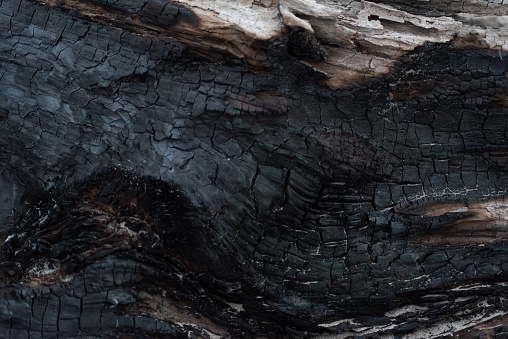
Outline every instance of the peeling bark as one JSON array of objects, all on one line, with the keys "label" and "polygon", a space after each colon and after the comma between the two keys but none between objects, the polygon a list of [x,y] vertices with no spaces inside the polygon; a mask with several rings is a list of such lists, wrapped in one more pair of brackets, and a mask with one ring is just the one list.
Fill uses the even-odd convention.
[{"label": "peeling bark", "polygon": [[13,338],[36,337],[154,337],[252,338],[263,337],[439,337],[450,335],[469,337],[506,337],[508,267],[506,263],[508,162],[506,29],[499,22],[496,29],[467,15],[504,16],[502,3],[492,2],[480,10],[476,1],[413,4],[406,1],[173,1],[57,1],[1,0],[0,15],[0,336]]}]

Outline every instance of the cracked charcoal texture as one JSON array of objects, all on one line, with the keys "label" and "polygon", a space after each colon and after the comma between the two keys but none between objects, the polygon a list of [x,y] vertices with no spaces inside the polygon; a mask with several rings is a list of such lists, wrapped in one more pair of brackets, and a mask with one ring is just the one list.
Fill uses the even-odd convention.
[{"label": "cracked charcoal texture", "polygon": [[[507,208],[508,164],[506,103],[508,59],[492,51],[428,44],[401,58],[388,75],[333,91],[322,85],[320,75],[296,58],[321,58],[320,51],[307,51],[315,42],[311,39],[300,51],[291,36],[289,52],[280,53],[276,67],[253,71],[233,57],[219,62],[198,56],[181,43],[141,35],[84,20],[73,13],[23,0],[0,1],[0,227],[2,234],[1,261],[0,338],[145,337],[308,337],[331,334],[361,335],[363,328],[371,328],[370,336],[432,333],[455,317],[467,322],[456,330],[465,335],[506,336],[506,324],[484,330],[462,328],[496,320],[502,324],[508,311],[506,220],[492,213]],[[192,14],[170,3],[122,1],[113,5],[166,26],[175,20],[194,20]]]}]

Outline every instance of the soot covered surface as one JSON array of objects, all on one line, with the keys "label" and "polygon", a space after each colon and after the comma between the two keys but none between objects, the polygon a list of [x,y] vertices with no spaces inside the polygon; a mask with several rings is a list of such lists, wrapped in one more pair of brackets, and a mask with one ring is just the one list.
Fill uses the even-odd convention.
[{"label": "soot covered surface", "polygon": [[1,24],[0,125],[0,217],[3,234],[0,312],[0,331],[11,337],[201,336],[252,337],[383,334],[436,336],[481,324],[497,324],[488,335],[505,334],[506,294],[506,189],[508,182],[506,143],[506,99],[508,59],[495,52],[430,44],[401,59],[388,76],[334,91],[322,85],[323,76],[286,53],[284,42],[270,47],[277,58],[276,67],[254,71],[230,56],[220,62],[199,57],[181,44],[122,31],[76,18],[72,13],[23,1],[7,0],[0,5]]}]

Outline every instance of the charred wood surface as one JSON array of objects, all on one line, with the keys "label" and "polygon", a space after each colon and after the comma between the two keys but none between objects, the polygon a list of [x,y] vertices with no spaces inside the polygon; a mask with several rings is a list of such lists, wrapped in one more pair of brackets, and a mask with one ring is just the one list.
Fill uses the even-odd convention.
[{"label": "charred wood surface", "polygon": [[[508,57],[504,49],[505,30],[470,25],[461,15],[476,12],[479,1],[445,2],[437,7],[405,1],[343,2],[255,1],[249,12],[222,1],[140,1],[49,1],[1,0],[0,15],[0,338],[276,337],[437,337],[451,335],[466,337],[506,337],[508,333],[508,142]],[[504,7],[493,1],[481,14],[502,16]]]}]

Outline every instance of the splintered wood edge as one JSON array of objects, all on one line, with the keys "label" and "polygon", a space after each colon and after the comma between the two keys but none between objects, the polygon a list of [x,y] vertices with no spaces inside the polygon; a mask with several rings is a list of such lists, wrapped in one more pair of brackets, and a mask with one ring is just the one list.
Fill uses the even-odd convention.
[{"label": "splintered wood edge", "polygon": [[[151,38],[176,40],[205,55],[213,57],[219,51],[231,54],[253,68],[261,69],[270,65],[263,50],[274,39],[280,38],[290,30],[302,30],[314,35],[324,55],[320,61],[301,60],[327,76],[326,85],[334,89],[342,88],[366,79],[387,74],[401,56],[411,53],[415,48],[428,42],[449,44],[456,48],[473,47],[503,51],[508,50],[508,28],[499,25],[499,21],[481,20],[481,15],[473,20],[470,16],[444,17],[431,17],[411,14],[387,5],[363,1],[343,5],[339,3],[323,4],[313,0],[243,0],[239,1],[219,0],[177,0],[173,3],[191,10],[198,20],[193,23],[177,20],[170,25],[153,25],[141,20],[137,14],[103,7],[89,1],[67,0],[33,0],[48,6],[77,11],[78,15],[94,22],[132,31]],[[496,28],[484,27],[490,22],[494,22]]]},{"label": "splintered wood edge", "polygon": [[440,201],[423,203],[414,207],[409,207],[398,212],[406,215],[419,216],[423,218],[431,218],[444,219],[443,224],[436,228],[425,230],[415,230],[417,234],[410,234],[409,238],[411,242],[422,243],[430,245],[454,245],[485,244],[508,240],[508,198],[504,197],[499,197],[482,201],[469,201],[465,200],[457,201]]}]

